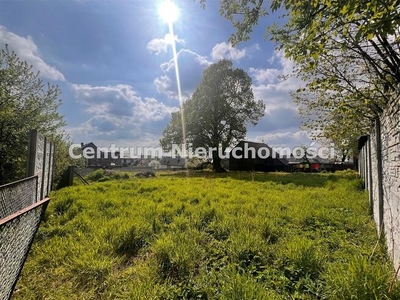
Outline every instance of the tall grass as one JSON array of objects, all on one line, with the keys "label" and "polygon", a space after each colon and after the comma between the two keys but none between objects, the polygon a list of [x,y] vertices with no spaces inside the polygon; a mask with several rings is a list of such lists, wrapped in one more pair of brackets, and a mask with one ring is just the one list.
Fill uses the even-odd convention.
[{"label": "tall grass", "polygon": [[[374,225],[369,214],[368,198],[354,172],[340,172],[336,174],[288,174],[236,173],[216,174],[209,172],[161,174],[152,179],[115,176],[107,181],[71,187],[53,193],[44,221],[41,225],[14,294],[14,299],[262,299],[400,299],[399,283],[389,291],[393,271],[381,241],[374,250],[377,240]],[[92,181],[100,180],[99,175],[93,175]]]}]

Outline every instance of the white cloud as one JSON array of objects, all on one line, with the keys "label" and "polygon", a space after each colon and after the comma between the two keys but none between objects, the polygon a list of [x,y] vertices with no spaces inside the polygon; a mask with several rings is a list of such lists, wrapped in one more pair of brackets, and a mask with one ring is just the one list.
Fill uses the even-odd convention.
[{"label": "white cloud", "polygon": [[184,45],[185,41],[182,39],[178,39],[176,35],[174,36],[173,36],[169,33],[165,35],[163,39],[161,39],[157,38],[152,40],[147,44],[147,49],[151,51],[149,52],[153,52],[157,55],[161,54],[162,52],[166,53],[168,49],[168,45],[169,46],[173,44],[173,42],[178,43]]},{"label": "white cloud", "polygon": [[131,118],[135,121],[158,121],[170,114],[173,109],[160,102],[153,98],[143,98],[137,95],[132,86],[123,84],[121,84],[110,86],[93,86],[85,84],[81,85],[71,84],[72,89],[75,93],[77,98],[83,102],[87,107],[87,111],[94,114],[104,114],[118,118],[122,116]]},{"label": "white cloud", "polygon": [[287,109],[296,110],[296,107],[291,97],[290,93],[299,88],[303,84],[300,80],[294,77],[290,77],[286,79],[281,78],[292,73],[294,63],[284,57],[282,52],[275,52],[273,56],[275,63],[280,66],[273,68],[256,69],[258,68],[250,68],[248,73],[252,77],[254,82],[253,87],[253,91],[256,99],[262,99],[266,105],[266,113],[272,115],[274,110],[283,109]]},{"label": "white cloud", "polygon": [[251,68],[247,71],[253,80],[253,91],[256,99],[262,99],[266,106],[265,115],[259,122],[255,128],[249,128],[249,136],[258,141],[263,141],[272,145],[285,145],[294,146],[309,143],[310,139],[307,133],[299,129],[301,121],[299,117],[297,108],[290,94],[301,86],[302,82],[298,78],[290,77],[285,80],[280,77],[291,74],[294,66],[293,62],[285,58],[282,52],[275,52],[269,62],[275,66],[272,68]]},{"label": "white cloud", "polygon": [[141,97],[135,92],[132,86],[123,84],[108,86],[95,86],[84,84],[72,84],[71,88],[75,93],[76,97],[81,105],[83,105],[89,117],[87,121],[74,128],[69,128],[68,132],[73,133],[74,137],[80,137],[83,139],[90,134],[91,138],[97,140],[117,140],[121,141],[136,140],[142,140],[143,137],[152,132],[156,137],[160,135],[163,126],[167,123],[168,117],[176,108],[167,106],[153,98]]},{"label": "white cloud", "polygon": [[[193,91],[199,83],[202,75],[203,70],[211,64],[207,59],[207,58],[187,49],[181,49],[177,54],[181,88],[184,98],[188,97]],[[159,93],[165,94],[170,98],[178,98],[177,93],[178,90],[175,69],[175,64],[173,58],[169,61],[161,64],[160,67],[164,74],[158,77],[153,81]]]},{"label": "white cloud", "polygon": [[6,27],[0,25],[0,47],[4,48],[7,43],[9,49],[15,51],[19,58],[25,61],[29,64],[32,65],[35,70],[39,71],[42,77],[45,78],[58,81],[65,81],[64,75],[54,67],[47,64],[40,56],[38,48],[31,36],[23,37],[19,36],[9,31],[8,31]]},{"label": "white cloud", "polygon": [[241,50],[235,48],[230,44],[228,44],[224,42],[216,44],[213,48],[211,55],[214,60],[227,59],[235,61],[235,60],[239,60],[245,56],[247,51],[247,47]]},{"label": "white cloud", "polygon": [[285,146],[289,147],[306,146],[310,145],[312,141],[307,132],[299,130],[299,131],[286,132],[270,133],[265,134],[260,136],[256,136],[253,140],[257,142],[263,142],[271,146],[279,147],[280,146],[284,147]]},{"label": "white cloud", "polygon": [[260,69],[250,68],[249,71],[250,76],[251,76],[255,79],[257,83],[261,84],[266,83],[274,83],[278,81],[280,75],[282,75],[282,70],[277,69],[273,68],[269,69]]}]

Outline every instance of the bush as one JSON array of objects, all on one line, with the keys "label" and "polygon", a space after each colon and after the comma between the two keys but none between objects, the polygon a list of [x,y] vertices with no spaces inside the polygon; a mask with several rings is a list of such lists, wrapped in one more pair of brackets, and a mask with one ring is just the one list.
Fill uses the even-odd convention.
[{"label": "bush", "polygon": [[104,174],[104,170],[103,169],[99,169],[91,173],[86,176],[86,179],[92,181],[97,181],[105,176]]},{"label": "bush", "polygon": [[110,180],[110,178],[108,177],[104,177],[100,178],[96,181],[99,182],[105,182]]}]

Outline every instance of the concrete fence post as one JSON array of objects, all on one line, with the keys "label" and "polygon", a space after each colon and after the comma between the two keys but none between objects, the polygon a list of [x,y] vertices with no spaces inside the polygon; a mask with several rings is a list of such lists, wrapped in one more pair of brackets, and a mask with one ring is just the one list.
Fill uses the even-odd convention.
[{"label": "concrete fence post", "polygon": [[374,211],[373,213],[373,185],[372,166],[372,162],[371,143],[371,137],[369,134],[368,139],[366,146],[368,151],[368,166],[369,180],[367,188],[368,188],[369,194],[369,201],[371,214],[373,215]]},{"label": "concrete fence post", "polygon": [[47,138],[41,135],[38,131],[34,129],[29,132],[28,137],[29,138],[28,145],[28,154],[27,173],[27,177],[34,176],[38,176],[38,180],[37,201],[42,199],[49,194],[53,178],[54,150],[54,144],[50,142]]},{"label": "concrete fence post", "polygon": [[378,200],[377,198],[378,204],[378,231],[379,235],[381,234],[384,229],[383,218],[383,208],[384,210],[383,204],[384,206],[383,199],[383,180],[382,157],[382,152],[381,129],[381,125],[379,117],[375,119],[376,141],[376,148],[377,170],[377,174]]}]

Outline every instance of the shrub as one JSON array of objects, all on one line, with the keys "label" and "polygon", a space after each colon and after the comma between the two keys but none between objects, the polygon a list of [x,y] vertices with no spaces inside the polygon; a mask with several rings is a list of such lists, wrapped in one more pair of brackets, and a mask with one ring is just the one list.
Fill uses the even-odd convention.
[{"label": "shrub", "polygon": [[110,178],[108,177],[104,177],[100,178],[96,181],[99,182],[105,182],[110,180]]},{"label": "shrub", "polygon": [[88,180],[94,181],[98,181],[99,179],[104,177],[105,175],[104,176],[104,171],[103,169],[99,169],[87,175],[86,178]]}]

